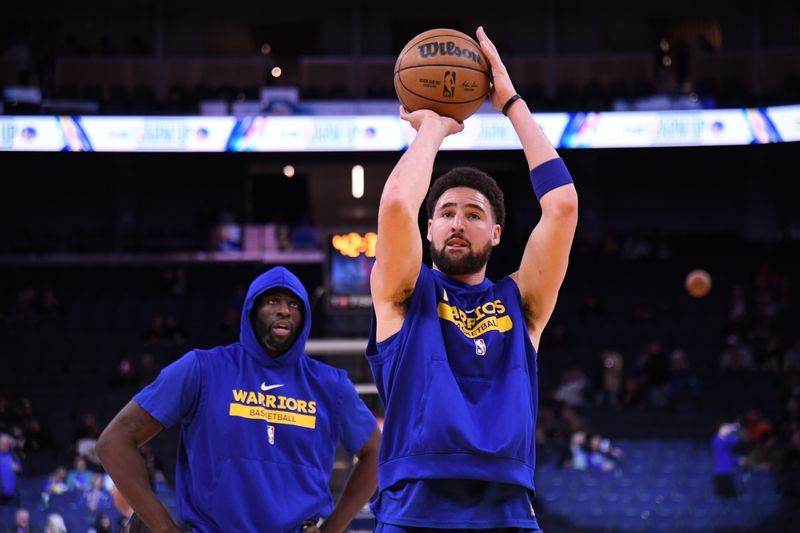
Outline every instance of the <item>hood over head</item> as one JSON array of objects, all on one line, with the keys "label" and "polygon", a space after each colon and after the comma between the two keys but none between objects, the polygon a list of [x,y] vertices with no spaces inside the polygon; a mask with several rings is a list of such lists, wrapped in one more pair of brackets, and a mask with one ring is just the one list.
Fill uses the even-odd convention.
[{"label": "hood over head", "polygon": [[[240,333],[240,341],[248,355],[255,358],[262,364],[275,367],[288,366],[297,363],[304,353],[306,342],[310,333],[311,325],[311,311],[308,294],[299,279],[287,269],[279,266],[271,269],[257,277],[249,287],[242,311]],[[283,287],[294,293],[303,303],[303,321],[301,329],[293,344],[284,353],[277,357],[270,356],[258,339],[254,330],[251,318],[251,313],[256,300],[263,293],[275,287]]]}]

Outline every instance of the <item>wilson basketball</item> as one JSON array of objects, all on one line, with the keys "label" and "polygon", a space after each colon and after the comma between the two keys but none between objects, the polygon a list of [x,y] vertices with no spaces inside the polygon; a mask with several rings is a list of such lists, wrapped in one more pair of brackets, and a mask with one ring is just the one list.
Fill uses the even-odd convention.
[{"label": "wilson basketball", "polygon": [[705,296],[711,291],[712,281],[710,276],[707,271],[700,269],[695,269],[688,273],[685,280],[685,288],[690,295],[696,298],[700,298]]},{"label": "wilson basketball", "polygon": [[452,29],[434,29],[422,33],[411,39],[398,56],[394,70],[394,86],[400,101],[406,110],[430,109],[441,115],[463,121],[474,113],[484,103],[490,82],[490,67],[477,42],[466,34]]}]

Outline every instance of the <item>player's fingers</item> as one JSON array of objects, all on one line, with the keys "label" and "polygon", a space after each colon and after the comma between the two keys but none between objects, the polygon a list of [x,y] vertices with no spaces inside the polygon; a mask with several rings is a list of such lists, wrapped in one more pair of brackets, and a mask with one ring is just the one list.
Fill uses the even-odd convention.
[{"label": "player's fingers", "polygon": [[483,51],[489,62],[493,76],[500,76],[507,72],[496,48],[480,26],[478,31],[479,43]]},{"label": "player's fingers", "polygon": [[477,32],[479,43],[484,50],[489,52],[491,56],[496,56],[499,60],[499,54],[495,46],[486,34],[482,26],[480,26]]}]

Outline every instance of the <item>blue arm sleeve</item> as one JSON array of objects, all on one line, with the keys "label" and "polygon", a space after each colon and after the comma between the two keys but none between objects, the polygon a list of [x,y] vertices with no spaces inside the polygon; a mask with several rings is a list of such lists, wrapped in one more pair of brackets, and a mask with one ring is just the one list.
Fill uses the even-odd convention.
[{"label": "blue arm sleeve", "polygon": [[193,350],[163,369],[154,381],[134,396],[133,400],[158,421],[167,429],[180,421],[187,423],[194,413],[200,397],[201,383],[201,376],[200,367],[196,353]]},{"label": "blue arm sleeve", "polygon": [[372,414],[358,395],[357,391],[343,371],[340,375],[342,394],[342,400],[340,408],[341,432],[341,443],[349,453],[354,454],[361,450],[377,426],[377,422]]}]

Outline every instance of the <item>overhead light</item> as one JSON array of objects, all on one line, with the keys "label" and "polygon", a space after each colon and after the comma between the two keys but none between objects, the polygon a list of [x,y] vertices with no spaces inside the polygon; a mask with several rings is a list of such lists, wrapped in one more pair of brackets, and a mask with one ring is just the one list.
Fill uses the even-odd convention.
[{"label": "overhead light", "polygon": [[351,190],[353,198],[362,198],[364,194],[364,169],[362,165],[356,165],[352,167],[351,180]]},{"label": "overhead light", "polygon": [[271,45],[268,43],[263,43],[261,46],[261,51],[262,55],[269,55],[271,52]]},{"label": "overhead light", "polygon": [[276,66],[271,69],[271,74],[273,77],[278,78],[280,77],[282,73],[282,69],[280,67]]},{"label": "overhead light", "polygon": [[283,167],[283,173],[287,178],[291,178],[294,177],[295,173],[295,168],[291,165],[287,165]]}]

